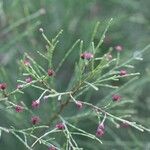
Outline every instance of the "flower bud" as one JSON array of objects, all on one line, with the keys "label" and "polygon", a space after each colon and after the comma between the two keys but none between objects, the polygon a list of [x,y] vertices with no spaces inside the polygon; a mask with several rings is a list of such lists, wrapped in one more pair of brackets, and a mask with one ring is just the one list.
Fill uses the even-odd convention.
[{"label": "flower bud", "polygon": [[38,108],[40,105],[40,101],[38,100],[34,100],[36,101],[32,101],[32,108]]},{"label": "flower bud", "polygon": [[58,125],[57,123],[55,127],[60,130],[64,130],[65,128],[64,124],[62,123],[58,123]]},{"label": "flower bud", "polygon": [[115,93],[112,97],[112,100],[115,101],[120,101],[121,100],[121,96],[116,94]]},{"label": "flower bud", "polygon": [[23,85],[19,84],[15,87],[17,87],[17,89],[22,89],[23,87]]},{"label": "flower bud", "polygon": [[38,124],[40,121],[40,120],[39,116],[33,116],[31,119],[31,123],[34,125]]},{"label": "flower bud", "polygon": [[98,129],[100,129],[104,130],[105,128],[105,127],[103,123],[101,123],[98,125]]},{"label": "flower bud", "polygon": [[120,52],[124,49],[123,48],[121,45],[117,45],[116,47],[115,45],[115,50],[119,52]]},{"label": "flower bud", "polygon": [[55,72],[51,69],[48,69],[48,76],[55,76]]},{"label": "flower bud", "polygon": [[7,86],[7,84],[5,83],[0,83],[0,90],[5,90]]},{"label": "flower bud", "polygon": [[124,76],[128,73],[127,72],[126,70],[120,70],[119,74],[121,75],[119,76]]},{"label": "flower bud", "polygon": [[15,108],[15,111],[18,112],[18,113],[23,111],[23,107],[19,105],[18,104]]},{"label": "flower bud", "polygon": [[32,78],[30,76],[24,80],[27,82],[28,83],[32,82]]},{"label": "flower bud", "polygon": [[76,104],[77,108],[81,109],[83,106],[82,102],[81,101],[77,101]]},{"label": "flower bud", "polygon": [[25,60],[24,59],[23,64],[28,67],[30,66],[30,64],[29,60]]},{"label": "flower bud", "polygon": [[96,132],[96,136],[98,137],[102,137],[104,135],[105,131],[103,130],[98,128]]},{"label": "flower bud", "polygon": [[85,52],[83,53],[79,56],[83,59],[89,60],[93,58],[95,56],[91,53],[89,52]]}]

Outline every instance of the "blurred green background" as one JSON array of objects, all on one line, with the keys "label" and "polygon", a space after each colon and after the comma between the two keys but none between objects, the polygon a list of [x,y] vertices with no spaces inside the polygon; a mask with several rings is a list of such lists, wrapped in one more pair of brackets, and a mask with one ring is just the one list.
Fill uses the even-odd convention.
[{"label": "blurred green background", "polygon": [[[59,45],[56,50],[54,62],[55,66],[57,65],[68,49],[76,39],[81,39],[85,41],[84,49],[88,48],[93,28],[97,21],[100,21],[100,36],[105,28],[107,23],[110,18],[114,18],[113,22],[108,32],[107,32],[105,40],[101,48],[101,54],[105,53],[109,47],[113,47],[116,45],[121,45],[125,48],[122,54],[122,59],[126,59],[131,56],[134,52],[139,51],[150,43],[150,15],[149,11],[150,5],[150,0],[0,0],[0,68],[1,66],[0,75],[0,82],[4,81],[9,83],[9,88],[11,89],[15,87],[19,75],[18,60],[22,57],[24,52],[27,52],[36,57],[34,54],[36,50],[40,51],[45,48],[45,42],[42,38],[38,28],[42,27],[45,31],[46,35],[50,38],[54,37],[60,29],[64,30],[63,35],[61,36]],[[134,116],[134,120],[148,127],[150,126],[150,58],[150,49],[142,55],[144,61],[137,61],[135,64],[135,71],[140,72],[141,73],[140,78],[122,92],[124,96],[135,101],[133,105],[134,110],[136,113]],[[150,150],[150,134],[146,133],[141,133],[133,129],[116,129],[110,126],[107,130],[107,135],[102,139],[104,143],[103,145],[98,145],[93,142],[80,138],[78,143],[83,144],[86,150],[109,150],[107,149],[116,150]],[[78,55],[77,50],[74,51],[67,60],[60,72],[58,84],[58,89],[61,91],[65,90],[73,70],[74,61],[77,59]],[[16,120],[20,119],[20,115],[12,117],[13,113],[12,111],[7,112],[0,110],[0,126],[11,126],[24,127],[28,126],[28,121],[18,123]],[[0,150],[6,150],[10,149],[14,150],[18,149],[22,150],[26,148],[11,135],[7,134],[2,134],[0,141]],[[33,97],[32,92],[28,90],[24,98],[31,100]],[[91,128],[93,124],[89,124],[86,129]],[[44,150],[47,148],[43,147],[41,148]],[[38,94],[34,93],[34,97]],[[97,40],[95,37],[95,43]]]}]

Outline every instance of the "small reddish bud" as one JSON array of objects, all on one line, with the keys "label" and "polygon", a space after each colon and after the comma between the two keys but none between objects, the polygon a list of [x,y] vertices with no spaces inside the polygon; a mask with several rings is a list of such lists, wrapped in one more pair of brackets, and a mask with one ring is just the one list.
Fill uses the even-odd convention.
[{"label": "small reddish bud", "polygon": [[99,129],[99,127],[96,132],[96,136],[98,137],[102,137],[104,135],[105,131],[103,129]]},{"label": "small reddish bud", "polygon": [[119,76],[124,76],[128,73],[127,72],[126,70],[120,70],[119,74],[121,75]]},{"label": "small reddish bud", "polygon": [[103,123],[101,123],[98,125],[98,129],[100,129],[104,130],[105,128],[105,127]]},{"label": "small reddish bud", "polygon": [[29,60],[24,60],[23,62],[25,66],[29,67],[31,65]]},{"label": "small reddish bud", "polygon": [[96,135],[98,137],[102,137],[104,135],[105,131],[105,127],[103,123],[100,123],[97,128]]},{"label": "small reddish bud", "polygon": [[31,119],[31,123],[34,125],[38,124],[40,121],[40,120],[39,116],[33,116]]},{"label": "small reddish bud", "polygon": [[23,112],[23,107],[19,105],[18,104],[15,108],[15,111],[18,112]]},{"label": "small reddish bud", "polygon": [[32,108],[38,108],[40,105],[40,101],[38,100],[34,100],[36,101],[32,101]]},{"label": "small reddish bud", "polygon": [[18,88],[16,89],[22,89],[23,86],[20,84],[19,83],[16,87]]},{"label": "small reddish bud", "polygon": [[24,80],[28,83],[32,82],[32,78],[30,77],[29,77]]},{"label": "small reddish bud", "polygon": [[77,101],[76,104],[77,108],[81,109],[83,106],[82,102],[81,101]]},{"label": "small reddish bud", "polygon": [[79,56],[83,59],[89,60],[93,58],[95,56],[91,53],[89,52],[85,52],[83,53]]},{"label": "small reddish bud", "polygon": [[112,100],[115,101],[120,101],[121,100],[121,96],[116,94],[115,93],[112,97]]},{"label": "small reddish bud", "polygon": [[57,149],[53,146],[51,146],[51,148],[50,146],[48,150],[55,150]]},{"label": "small reddish bud", "polygon": [[123,48],[121,45],[117,45],[116,47],[115,45],[115,50],[119,52],[120,52],[124,49]]},{"label": "small reddish bud", "polygon": [[54,70],[50,69],[48,69],[48,76],[54,76],[55,74]]},{"label": "small reddish bud", "polygon": [[7,84],[5,83],[1,83],[0,86],[0,90],[5,90],[7,88]]},{"label": "small reddish bud", "polygon": [[64,124],[62,123],[58,123],[58,125],[57,123],[55,127],[60,130],[64,130],[65,128]]}]

